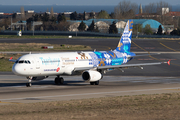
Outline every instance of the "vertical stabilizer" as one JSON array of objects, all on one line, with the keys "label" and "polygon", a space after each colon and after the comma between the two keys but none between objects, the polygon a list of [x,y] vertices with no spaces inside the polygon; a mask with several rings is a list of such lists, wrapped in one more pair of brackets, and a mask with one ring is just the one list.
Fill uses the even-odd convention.
[{"label": "vertical stabilizer", "polygon": [[131,42],[132,34],[133,24],[133,20],[128,20],[128,23],[127,21],[126,26],[123,33],[121,38],[116,49],[116,51],[125,52],[130,52]]}]

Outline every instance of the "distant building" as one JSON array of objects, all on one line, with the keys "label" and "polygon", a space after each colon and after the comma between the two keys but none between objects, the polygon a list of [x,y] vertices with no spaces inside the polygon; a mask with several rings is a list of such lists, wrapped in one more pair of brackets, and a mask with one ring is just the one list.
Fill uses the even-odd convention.
[{"label": "distant building", "polygon": [[27,13],[32,14],[34,13],[34,10],[28,10]]},{"label": "distant building", "polygon": [[161,17],[160,16],[160,15],[156,13],[140,13],[142,14],[138,14],[137,13],[136,18],[141,19],[155,18]]},{"label": "distant building", "polygon": [[169,9],[170,8],[162,8],[162,15],[164,15],[170,12]]},{"label": "distant building", "polygon": [[140,4],[139,10],[139,14],[142,14],[143,12],[142,5]]},{"label": "distant building", "polygon": [[[108,32],[109,27],[113,22],[114,21],[116,22],[116,26],[118,30],[118,33],[122,33],[127,21],[129,20],[125,20],[111,19],[90,19],[88,20],[83,20],[83,21],[87,26],[91,26],[89,25],[93,22],[91,21],[94,20],[96,26],[98,27],[99,31],[104,33]],[[159,25],[161,25],[163,29],[164,29],[163,25],[157,21],[152,19],[133,19],[134,25],[141,24],[143,29],[144,27],[145,29],[145,27],[148,23],[151,27],[153,31],[153,32],[157,32]],[[67,20],[71,23],[70,28],[71,28],[70,31],[72,31],[76,29],[77,31],[78,23],[79,25],[81,21],[76,20],[76,21]]]},{"label": "distant building", "polygon": [[175,17],[180,17],[180,12],[169,12],[164,15],[168,16]]}]

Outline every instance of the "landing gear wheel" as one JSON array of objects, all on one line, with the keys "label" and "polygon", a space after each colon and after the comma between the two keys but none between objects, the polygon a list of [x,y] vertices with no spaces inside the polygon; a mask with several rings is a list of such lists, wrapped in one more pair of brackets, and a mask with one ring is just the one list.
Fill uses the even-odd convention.
[{"label": "landing gear wheel", "polygon": [[31,87],[32,84],[30,83],[26,83],[26,87]]},{"label": "landing gear wheel", "polygon": [[94,82],[90,82],[90,85],[94,85],[96,83]]},{"label": "landing gear wheel", "polygon": [[58,85],[63,84],[64,83],[64,79],[61,77],[56,77],[55,80],[55,84]]},{"label": "landing gear wheel", "polygon": [[65,80],[61,77],[60,76],[59,83],[63,85],[64,81]]},{"label": "landing gear wheel", "polygon": [[99,81],[94,81],[96,82],[90,82],[90,85],[99,85]]},{"label": "landing gear wheel", "polygon": [[27,77],[28,81],[28,83],[26,83],[26,87],[31,87],[32,84],[31,83],[33,77],[32,76],[28,76],[30,77]]},{"label": "landing gear wheel", "polygon": [[59,84],[58,77],[56,77],[54,83],[55,81],[56,86],[57,85]]},{"label": "landing gear wheel", "polygon": [[96,80],[95,85],[99,85],[99,81],[97,81]]}]

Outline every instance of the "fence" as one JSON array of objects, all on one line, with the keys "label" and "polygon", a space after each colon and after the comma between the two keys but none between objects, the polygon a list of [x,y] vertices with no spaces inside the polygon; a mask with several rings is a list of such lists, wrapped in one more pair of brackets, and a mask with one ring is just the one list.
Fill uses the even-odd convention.
[{"label": "fence", "polygon": [[[121,37],[121,34],[110,34],[106,33],[90,32],[77,32],[61,31],[34,31],[34,35],[56,35],[71,36],[86,36],[101,37]],[[180,36],[164,35],[138,35],[138,37],[142,38],[180,38]],[[19,31],[2,31],[1,30],[0,35],[17,35],[17,32]],[[22,31],[22,35],[33,35],[33,31]],[[136,35],[133,35],[133,37],[137,37]]]}]

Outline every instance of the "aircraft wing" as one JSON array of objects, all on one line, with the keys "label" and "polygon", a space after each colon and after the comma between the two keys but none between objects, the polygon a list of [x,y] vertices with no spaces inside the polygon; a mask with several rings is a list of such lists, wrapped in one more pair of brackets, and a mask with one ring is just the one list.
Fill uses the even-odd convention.
[{"label": "aircraft wing", "polygon": [[12,56],[9,60],[9,61],[14,62],[18,61],[16,60],[11,58],[13,58]]},{"label": "aircraft wing", "polygon": [[156,65],[165,64],[163,63],[170,65],[170,61],[166,62],[162,62],[150,63],[145,63],[133,64],[129,64],[115,65],[111,66],[113,65],[109,66],[103,66],[91,67],[87,67],[75,68],[74,71],[83,71],[93,69],[103,69],[101,70],[106,69],[111,69],[118,68],[116,69],[121,68],[119,69],[125,68],[136,67],[140,67],[141,68],[143,66]]},{"label": "aircraft wing", "polygon": [[148,56],[156,55],[160,55],[162,53],[147,53],[149,54],[144,54],[132,56],[128,56],[128,58],[134,57],[133,58],[137,57]]}]

